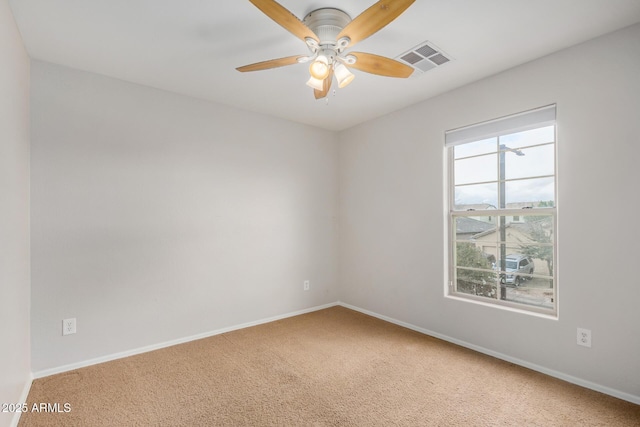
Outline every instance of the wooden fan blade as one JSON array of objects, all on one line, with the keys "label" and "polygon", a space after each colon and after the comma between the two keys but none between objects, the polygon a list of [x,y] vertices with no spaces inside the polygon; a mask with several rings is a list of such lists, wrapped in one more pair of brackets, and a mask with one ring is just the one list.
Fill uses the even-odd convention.
[{"label": "wooden fan blade", "polygon": [[238,71],[243,72],[256,71],[274,68],[290,65],[297,64],[299,59],[303,56],[298,55],[282,58],[276,59],[260,62],[236,68]]},{"label": "wooden fan blade", "polygon": [[358,52],[350,52],[350,55],[356,56],[356,63],[348,65],[348,66],[365,72],[390,77],[407,78],[413,73],[414,69],[411,67],[398,61],[388,58],[368,53]]},{"label": "wooden fan blade", "polygon": [[324,79],[323,84],[323,89],[322,91],[315,89],[314,88],[314,93],[315,99],[320,99],[326,97],[330,90],[333,79],[333,71],[331,68],[329,75]]},{"label": "wooden fan blade", "polygon": [[337,36],[337,40],[343,37],[348,37],[351,41],[349,45],[350,47],[378,31],[390,23],[406,10],[416,0],[380,0],[362,13],[349,23]]},{"label": "wooden fan blade", "polygon": [[319,40],[316,34],[310,29],[298,18],[288,10],[275,1],[271,0],[248,0],[265,14],[277,23],[297,37],[304,41],[307,38],[311,38],[319,42]]}]

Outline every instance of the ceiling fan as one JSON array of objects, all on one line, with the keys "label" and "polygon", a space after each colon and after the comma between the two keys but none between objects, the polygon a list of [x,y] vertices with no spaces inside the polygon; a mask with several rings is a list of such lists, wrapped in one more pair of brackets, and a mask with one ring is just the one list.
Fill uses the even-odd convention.
[{"label": "ceiling fan", "polygon": [[398,61],[369,53],[357,52],[346,52],[346,49],[377,32],[395,19],[409,7],[416,0],[380,0],[352,20],[345,12],[335,8],[322,8],[312,11],[301,21],[292,13],[274,0],[249,0],[266,15],[291,33],[305,42],[310,52],[310,55],[297,55],[255,63],[237,68],[240,72],[257,71],[301,63],[310,63],[309,71],[311,75],[307,85],[313,88],[315,99],[325,98],[329,92],[334,76],[340,89],[349,84],[356,77],[348,70],[351,68],[382,76],[406,78],[412,74],[413,68]]}]

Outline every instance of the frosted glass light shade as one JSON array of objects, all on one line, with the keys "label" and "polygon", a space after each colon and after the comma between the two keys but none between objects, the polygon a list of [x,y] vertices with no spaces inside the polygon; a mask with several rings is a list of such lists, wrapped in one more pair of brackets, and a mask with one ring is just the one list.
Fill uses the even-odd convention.
[{"label": "frosted glass light shade", "polygon": [[318,80],[322,80],[328,76],[329,72],[329,65],[328,58],[323,55],[319,55],[310,65],[309,69],[311,76]]},{"label": "frosted glass light shade", "polygon": [[317,79],[312,76],[309,79],[306,84],[314,89],[319,90],[323,90],[323,79]]},{"label": "frosted glass light shade", "polygon": [[355,75],[349,71],[347,67],[343,64],[339,63],[334,68],[336,79],[337,79],[339,88],[343,88],[353,81]]}]

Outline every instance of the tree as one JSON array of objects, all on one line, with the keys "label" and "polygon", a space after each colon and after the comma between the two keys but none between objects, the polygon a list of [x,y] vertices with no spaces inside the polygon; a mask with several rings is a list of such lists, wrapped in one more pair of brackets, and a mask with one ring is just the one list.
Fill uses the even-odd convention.
[{"label": "tree", "polygon": [[540,259],[546,261],[550,276],[553,276],[553,255],[552,234],[550,226],[551,217],[546,216],[542,219],[534,222],[528,222],[530,236],[533,241],[542,245],[521,245],[520,248],[523,254],[536,259]]},{"label": "tree", "polygon": [[[457,290],[461,292],[493,298],[496,298],[497,292],[497,285],[496,274],[490,261],[488,256],[485,254],[471,242],[458,242],[456,248],[457,283]],[[474,270],[466,269],[468,268],[474,268]]]}]

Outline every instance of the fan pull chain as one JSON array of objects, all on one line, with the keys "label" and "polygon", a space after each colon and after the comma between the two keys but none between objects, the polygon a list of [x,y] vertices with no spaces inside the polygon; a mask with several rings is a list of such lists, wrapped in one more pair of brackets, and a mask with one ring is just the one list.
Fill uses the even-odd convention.
[{"label": "fan pull chain", "polygon": [[[329,96],[325,96],[325,101],[326,105],[329,105]],[[337,92],[336,89],[333,89],[332,91],[332,95],[335,97]]]}]

